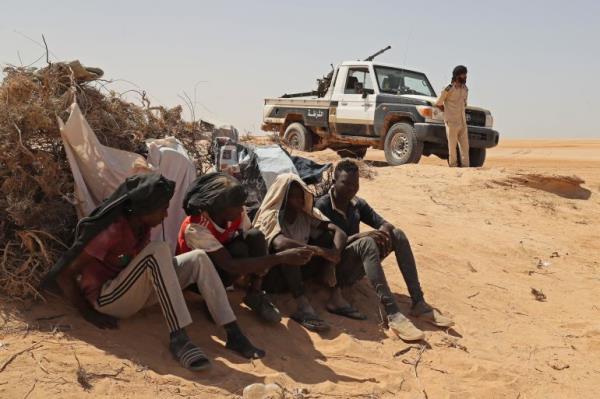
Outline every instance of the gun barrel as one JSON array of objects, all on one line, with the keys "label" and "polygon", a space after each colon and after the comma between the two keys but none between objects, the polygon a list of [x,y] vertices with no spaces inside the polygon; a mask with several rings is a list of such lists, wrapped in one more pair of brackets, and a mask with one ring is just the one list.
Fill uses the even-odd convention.
[{"label": "gun barrel", "polygon": [[388,50],[392,48],[391,47],[389,44],[388,46],[378,51],[365,59],[364,61],[372,61],[374,58]]},{"label": "gun barrel", "polygon": [[301,97],[314,96],[318,94],[318,92],[316,91],[312,91],[308,92],[294,93],[287,94],[287,93],[281,96],[280,98],[290,98]]}]

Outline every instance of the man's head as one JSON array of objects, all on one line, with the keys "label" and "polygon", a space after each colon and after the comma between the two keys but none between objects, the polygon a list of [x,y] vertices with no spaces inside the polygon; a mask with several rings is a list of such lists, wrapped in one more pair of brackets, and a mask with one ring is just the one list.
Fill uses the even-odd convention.
[{"label": "man's head", "polygon": [[454,68],[452,76],[452,82],[457,82],[461,84],[466,84],[467,78],[467,67],[463,65],[459,65]]},{"label": "man's head", "polygon": [[334,170],[334,177],[333,186],[336,198],[349,201],[355,197],[359,190],[359,168],[357,163],[351,159],[341,159],[336,166]]},{"label": "man's head", "polygon": [[213,204],[208,211],[212,216],[219,216],[228,222],[238,219],[244,210],[244,205],[247,198],[247,193],[244,187],[240,184],[234,184],[219,196],[218,196]]},{"label": "man's head", "polygon": [[124,211],[127,218],[137,220],[142,224],[150,228],[157,226],[168,216],[167,211],[176,186],[174,182],[165,178],[161,175],[157,174],[140,174],[127,178],[124,184],[129,188],[128,197],[125,202]]},{"label": "man's head", "polygon": [[168,215],[168,211],[169,203],[167,203],[162,206],[148,213],[137,215],[132,215],[132,217],[136,217],[143,225],[149,228],[152,228],[156,226],[161,224]]},{"label": "man's head", "polygon": [[243,207],[247,198],[247,192],[241,183],[233,177],[227,174],[218,172],[206,174],[195,180],[185,197],[183,206],[187,215],[196,215],[207,211],[211,217],[227,221],[232,221],[237,219],[243,211]]},{"label": "man's head", "polygon": [[286,198],[285,209],[298,213],[304,211],[305,201],[305,193],[303,188],[298,182],[292,181],[290,184]]}]

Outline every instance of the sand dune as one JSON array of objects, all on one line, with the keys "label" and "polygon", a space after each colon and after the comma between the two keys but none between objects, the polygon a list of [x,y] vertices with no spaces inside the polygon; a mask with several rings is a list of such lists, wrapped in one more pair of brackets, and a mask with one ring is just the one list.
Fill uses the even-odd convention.
[{"label": "sand dune", "polygon": [[[290,391],[306,388],[296,398],[597,398],[600,385],[600,227],[600,141],[506,141],[489,153],[489,160],[483,169],[448,169],[442,160],[427,157],[421,164],[398,167],[374,167],[376,178],[364,181],[359,194],[408,235],[414,248],[427,300],[454,317],[458,326],[446,332],[415,321],[426,333],[426,346],[407,345],[383,329],[372,288],[364,280],[349,297],[369,318],[367,322],[351,321],[324,313],[322,292],[313,287],[314,302],[334,328],[325,337],[307,332],[287,318],[277,327],[260,325],[247,309],[239,306],[240,292],[230,295],[234,308],[250,338],[269,352],[264,360],[249,363],[222,348],[223,334],[205,319],[197,297],[189,295],[195,322],[189,333],[214,360],[213,370],[196,374],[180,369],[169,355],[160,312],[156,307],[122,323],[119,331],[105,332],[91,327],[55,298],[44,304],[16,304],[3,300],[0,334],[0,398],[44,397],[199,398],[239,396],[246,385],[256,382],[277,382]],[[408,311],[407,291],[392,258],[385,260],[386,272],[404,310]],[[289,296],[275,298],[285,315],[292,309]],[[310,154],[318,160],[336,160],[333,151]],[[368,160],[383,160],[381,151],[369,151]],[[536,300],[533,289],[544,294],[544,301]],[[88,393],[82,386],[87,374],[77,368],[87,371]],[[30,348],[11,360],[11,355]]]}]

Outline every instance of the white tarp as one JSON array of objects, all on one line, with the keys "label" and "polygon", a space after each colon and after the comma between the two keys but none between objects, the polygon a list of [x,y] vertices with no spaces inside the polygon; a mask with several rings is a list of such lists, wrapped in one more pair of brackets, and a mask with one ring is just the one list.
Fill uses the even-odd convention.
[{"label": "white tarp", "polygon": [[272,145],[270,146],[261,146],[253,149],[257,157],[258,163],[262,178],[265,182],[267,189],[269,189],[279,174],[290,173],[298,175],[298,172],[291,159],[278,145]]},{"label": "white tarp", "polygon": [[74,102],[69,118],[65,124],[59,119],[60,130],[68,160],[74,177],[75,185],[76,206],[79,218],[85,216],[98,206],[101,201],[108,196],[129,176],[135,174],[136,167],[147,164],[141,155],[104,146],[99,141],[83,115],[78,105]]},{"label": "white tarp", "polygon": [[176,182],[176,188],[168,210],[168,216],[162,226],[159,226],[152,231],[152,239],[165,241],[169,243],[174,254],[176,249],[177,239],[180,227],[186,215],[183,209],[183,199],[189,187],[196,177],[196,168],[182,144],[173,137],[168,137],[164,139],[152,139],[146,141],[149,151],[147,160],[149,164],[158,169],[161,174],[168,179]]},{"label": "white tarp", "polygon": [[82,114],[78,105],[74,103],[68,120],[65,124],[59,119],[60,130],[68,160],[73,174],[75,185],[76,208],[79,218],[88,215],[128,177],[134,174],[155,171],[176,182],[176,189],[168,211],[169,215],[161,226],[157,226],[152,232],[152,239],[168,241],[174,253],[179,228],[185,216],[182,207],[183,197],[189,186],[196,176],[195,167],[182,145],[174,138],[148,140],[148,162],[141,155],[109,147],[102,145]]}]

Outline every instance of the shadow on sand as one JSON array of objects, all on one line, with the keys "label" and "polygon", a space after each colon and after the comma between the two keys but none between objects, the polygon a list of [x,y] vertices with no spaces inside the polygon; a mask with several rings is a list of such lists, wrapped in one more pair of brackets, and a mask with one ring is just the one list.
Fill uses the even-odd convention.
[{"label": "shadow on sand", "polygon": [[[183,369],[171,356],[168,350],[168,333],[159,308],[155,306],[143,310],[130,319],[121,320],[118,330],[101,330],[86,322],[60,298],[51,297],[47,303],[37,304],[25,309],[21,307],[14,310],[15,318],[24,321],[34,330],[49,331],[57,327],[64,332],[66,338],[80,340],[121,359],[132,361],[143,369],[147,368],[161,375],[172,375],[204,385],[224,390],[232,394],[240,394],[244,387],[252,383],[264,381],[264,376],[279,372],[301,384],[316,384],[328,381],[333,383],[346,382],[360,383],[373,381],[373,379],[360,379],[338,374],[326,365],[327,357],[317,350],[311,333],[293,321],[285,319],[279,325],[268,325],[260,322],[250,310],[240,305],[242,293],[238,292],[230,293],[230,300],[242,328],[253,343],[267,351],[267,357],[251,362],[224,348],[224,331],[207,319],[202,308],[202,300],[198,295],[187,292],[186,296],[194,323],[186,328],[189,336],[212,360],[213,367],[209,371],[191,372]],[[345,333],[361,340],[380,340],[386,337],[378,322],[377,307],[367,306],[367,302],[376,301],[374,294],[367,300],[359,298],[363,306],[358,306],[370,316],[368,321],[355,321],[326,313],[317,291],[314,300],[317,309],[332,325],[333,329],[320,338],[330,341]],[[288,315],[292,305],[290,295],[282,295],[275,298],[284,315]],[[239,370],[237,366],[252,365],[257,371],[252,373]],[[271,370],[261,369],[260,363]],[[65,348],[70,345],[66,341]]]}]

